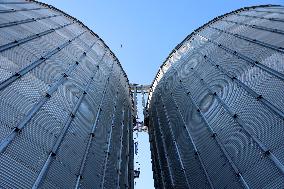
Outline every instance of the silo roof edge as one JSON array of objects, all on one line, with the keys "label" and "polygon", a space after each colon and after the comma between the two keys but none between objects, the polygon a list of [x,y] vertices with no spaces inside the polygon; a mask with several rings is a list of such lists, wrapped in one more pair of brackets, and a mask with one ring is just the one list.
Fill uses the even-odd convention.
[{"label": "silo roof edge", "polygon": [[245,11],[251,9],[264,7],[268,7],[283,6],[281,5],[277,5],[267,4],[265,5],[259,5],[247,7],[244,7],[224,14],[220,16],[218,16],[204,24],[196,29],[191,33],[184,38],[184,40],[177,45],[175,47],[170,53],[165,60],[161,65],[151,84],[150,90],[147,101],[146,108],[148,109],[150,104],[151,98],[154,91],[155,86],[158,84],[159,80],[161,80],[163,76],[159,79],[157,80],[160,74],[160,70],[162,70],[165,65],[172,56],[176,53],[179,48],[183,46],[183,44],[189,40],[198,32],[205,28],[209,25],[229,15],[234,14],[240,11]]}]

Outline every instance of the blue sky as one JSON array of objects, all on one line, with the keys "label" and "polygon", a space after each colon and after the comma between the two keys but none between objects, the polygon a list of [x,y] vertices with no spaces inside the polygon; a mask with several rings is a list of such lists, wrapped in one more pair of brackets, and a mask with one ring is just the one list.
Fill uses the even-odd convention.
[{"label": "blue sky", "polygon": [[[217,16],[245,6],[261,4],[284,4],[284,0],[188,0],[95,0],[43,0],[43,1],[56,7],[79,19],[101,37],[114,52],[122,64],[131,82],[145,84],[151,83],[159,67],[174,47],[179,43],[190,33],[195,29]],[[123,47],[119,47],[122,43]]]},{"label": "blue sky", "polygon": [[[245,6],[265,4],[284,4],[284,0],[186,0],[92,0],[42,0],[42,1],[55,6],[80,20],[101,37],[116,55],[120,61],[131,83],[147,84],[151,83],[159,67],[174,47],[195,29],[217,16]],[[143,182],[138,181],[136,189],[149,189],[153,188],[153,182],[151,179],[151,168],[149,162],[149,154],[140,156],[141,167],[142,171],[141,175]],[[139,147],[142,153],[147,153],[149,146],[147,136],[142,136],[142,141]]]}]

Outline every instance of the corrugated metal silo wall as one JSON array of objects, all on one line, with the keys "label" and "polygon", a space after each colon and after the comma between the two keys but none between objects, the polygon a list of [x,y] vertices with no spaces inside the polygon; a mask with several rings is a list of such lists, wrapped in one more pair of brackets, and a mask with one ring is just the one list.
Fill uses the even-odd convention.
[{"label": "corrugated metal silo wall", "polygon": [[156,187],[161,188],[219,188],[284,188],[284,119],[284,7],[278,6],[260,6],[241,9],[217,18],[198,29],[186,38],[172,53],[161,67],[153,84],[148,105],[150,132]]},{"label": "corrugated metal silo wall", "polygon": [[50,6],[35,2],[0,0],[0,7],[0,142],[0,188],[116,188],[120,186],[124,188],[131,187],[132,181],[129,176],[132,171],[132,143],[131,104],[128,80],[118,60],[100,38],[80,22],[74,18]]}]

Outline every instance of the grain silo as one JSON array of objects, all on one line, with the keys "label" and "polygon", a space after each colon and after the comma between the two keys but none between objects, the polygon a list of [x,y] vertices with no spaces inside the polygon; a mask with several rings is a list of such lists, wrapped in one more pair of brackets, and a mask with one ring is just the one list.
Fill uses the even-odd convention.
[{"label": "grain silo", "polygon": [[148,102],[148,112],[149,128],[156,187],[161,188],[257,188],[284,188],[284,155],[283,151],[284,139],[284,39],[284,7],[280,6],[266,5],[243,8],[218,17],[194,31],[181,43],[175,48],[160,68],[152,84]]},{"label": "grain silo", "polygon": [[128,79],[118,60],[105,43],[92,31],[81,22],[67,14],[51,6],[39,2],[19,0],[12,1],[0,0],[0,7],[0,163],[0,188],[133,188],[132,177],[133,168],[131,103]]}]

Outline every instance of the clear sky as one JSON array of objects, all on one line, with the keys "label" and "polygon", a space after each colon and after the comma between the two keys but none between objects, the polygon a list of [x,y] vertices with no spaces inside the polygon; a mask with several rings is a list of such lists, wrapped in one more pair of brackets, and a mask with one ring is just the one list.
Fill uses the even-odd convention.
[{"label": "clear sky", "polygon": [[151,83],[159,67],[174,47],[195,29],[217,16],[245,6],[261,4],[284,4],[284,0],[42,0],[42,1],[55,6],[80,20],[101,37],[116,55],[122,64],[131,82],[145,84]]},{"label": "clear sky", "polygon": [[[174,47],[195,29],[217,16],[245,6],[265,4],[280,4],[284,5],[284,0],[40,0],[55,6],[80,20],[101,37],[116,55],[120,61],[131,83],[147,84],[151,83],[159,67]],[[149,176],[141,183],[137,183],[136,189],[149,189],[153,188],[153,182],[151,179],[151,168],[148,164],[141,167],[142,173]],[[139,149],[144,153],[147,153],[147,137],[144,137],[143,142]],[[147,157],[141,161],[149,162],[148,158],[149,154],[140,157]]]}]

